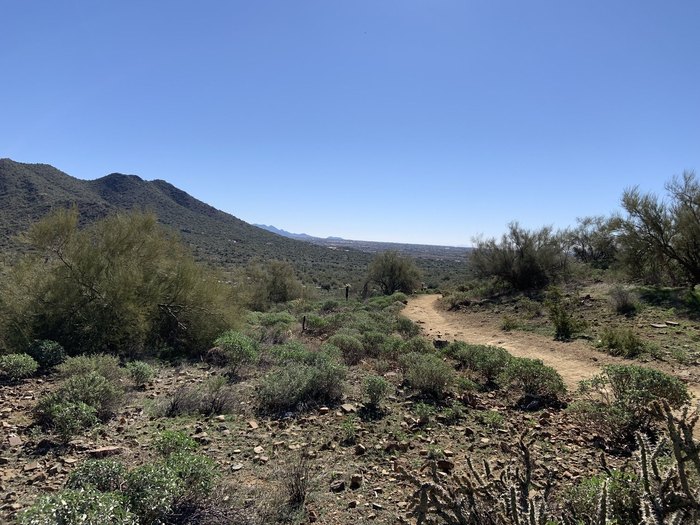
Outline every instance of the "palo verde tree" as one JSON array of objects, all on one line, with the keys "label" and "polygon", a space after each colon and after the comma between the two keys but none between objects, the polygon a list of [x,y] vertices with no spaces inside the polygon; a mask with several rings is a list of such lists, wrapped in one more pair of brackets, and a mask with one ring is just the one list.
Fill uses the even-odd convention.
[{"label": "palo verde tree", "polygon": [[384,295],[390,295],[396,292],[411,293],[420,286],[420,273],[412,259],[402,256],[397,252],[392,250],[379,253],[374,258],[369,265],[368,276],[368,281],[377,284]]},{"label": "palo verde tree", "polygon": [[618,250],[616,229],[619,228],[619,218],[607,218],[603,216],[577,218],[577,226],[565,232],[566,244],[576,259],[595,268],[607,269],[615,262]]},{"label": "palo verde tree", "polygon": [[7,349],[22,349],[35,339],[48,339],[59,342],[70,352],[102,352],[136,354],[160,345],[167,345],[176,350],[191,352],[203,351],[223,330],[230,328],[236,315],[229,289],[212,274],[196,262],[183,244],[159,225],[154,215],[136,212],[116,214],[79,229],[77,208],[56,211],[34,225],[27,234],[33,253],[19,263],[2,282],[0,332]]},{"label": "palo verde tree", "polygon": [[523,229],[516,221],[508,224],[508,232],[498,241],[494,238],[475,240],[475,248],[469,259],[470,269],[477,278],[495,278],[518,290],[526,290],[542,288],[561,277],[567,269],[568,260],[562,235],[554,232],[550,226],[533,231]]},{"label": "palo verde tree", "polygon": [[666,279],[673,283],[685,282],[692,287],[700,283],[700,183],[693,172],[684,172],[681,177],[675,177],[665,185],[669,200],[663,200],[652,194],[642,194],[637,187],[626,190],[622,197],[622,205],[628,216],[622,219],[620,240],[623,264],[634,277],[650,280],[662,281]]}]

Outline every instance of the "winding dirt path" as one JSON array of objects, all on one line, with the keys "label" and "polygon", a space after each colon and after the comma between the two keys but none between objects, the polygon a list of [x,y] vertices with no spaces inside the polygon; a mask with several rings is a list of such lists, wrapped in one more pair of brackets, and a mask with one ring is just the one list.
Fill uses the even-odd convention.
[{"label": "winding dirt path", "polygon": [[[614,357],[597,351],[584,341],[559,342],[538,334],[520,331],[504,332],[499,328],[497,320],[490,315],[443,311],[438,306],[439,295],[419,295],[411,298],[402,313],[421,326],[426,336],[433,339],[451,340],[460,340],[475,344],[487,344],[503,347],[515,356],[539,359],[559,372],[569,389],[576,389],[580,380],[589,378],[600,372],[602,366],[606,364],[630,364],[629,360]],[[644,366],[652,366],[681,377],[687,384],[689,390],[696,399],[700,398],[700,384],[692,379],[687,370],[680,372],[667,364],[654,362],[649,364],[639,363]]]}]

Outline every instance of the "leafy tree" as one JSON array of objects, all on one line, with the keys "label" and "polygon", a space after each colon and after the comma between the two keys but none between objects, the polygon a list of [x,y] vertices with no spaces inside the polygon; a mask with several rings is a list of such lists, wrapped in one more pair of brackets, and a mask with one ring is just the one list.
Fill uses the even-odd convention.
[{"label": "leafy tree", "polygon": [[272,260],[265,263],[253,262],[245,270],[247,305],[254,310],[263,311],[269,308],[271,304],[287,302],[301,297],[303,288],[295,273],[294,268],[291,264],[285,261]]},{"label": "leafy tree", "polygon": [[577,227],[567,232],[566,236],[568,245],[575,258],[595,268],[607,269],[615,262],[617,252],[616,230],[619,226],[617,218],[608,218],[601,216],[589,217],[577,218]]},{"label": "leafy tree", "polygon": [[55,212],[33,226],[27,236],[35,252],[15,267],[2,286],[3,301],[0,305],[0,336],[4,336],[5,346],[26,348],[34,339],[50,339],[59,343],[71,353],[98,352],[138,354],[149,348],[166,345],[178,350],[197,351],[210,344],[214,337],[230,326],[235,313],[229,290],[194,260],[182,243],[158,225],[154,215],[137,212],[113,215],[84,228],[78,228],[78,211],[74,208]]},{"label": "leafy tree", "polygon": [[674,283],[684,281],[692,287],[700,283],[700,183],[693,172],[684,172],[681,178],[675,177],[666,184],[669,200],[663,200],[653,194],[642,194],[637,187],[625,191],[622,197],[622,205],[628,216],[622,220],[620,240],[623,252],[622,259],[626,268],[634,277],[658,281],[667,279]]},{"label": "leafy tree", "polygon": [[412,293],[420,284],[420,274],[412,259],[408,257],[403,257],[396,252],[390,250],[378,254],[370,263],[368,274],[368,281],[375,283],[379,286],[384,295],[391,295],[395,292]]},{"label": "leafy tree", "polygon": [[470,257],[470,268],[477,278],[495,278],[508,284],[518,290],[539,289],[561,277],[568,267],[567,253],[565,249],[563,236],[554,232],[551,227],[544,227],[536,231],[524,230],[516,221],[508,224],[508,232],[502,236],[500,242],[493,238],[475,240],[475,248]]}]

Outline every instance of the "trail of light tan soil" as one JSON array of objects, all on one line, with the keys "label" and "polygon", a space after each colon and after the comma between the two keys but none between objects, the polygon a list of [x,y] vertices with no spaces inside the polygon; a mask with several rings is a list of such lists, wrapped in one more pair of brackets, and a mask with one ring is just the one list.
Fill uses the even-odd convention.
[{"label": "trail of light tan soil", "polygon": [[[538,334],[520,331],[504,332],[499,328],[497,319],[492,315],[458,312],[448,312],[440,309],[437,302],[440,295],[419,295],[411,298],[402,313],[421,326],[427,337],[449,341],[460,340],[474,344],[485,344],[503,347],[515,356],[539,359],[559,372],[569,389],[576,389],[579,381],[593,376],[601,371],[601,367],[606,364],[628,364],[637,362],[611,356],[598,351],[583,341],[560,342]],[[684,377],[680,377],[685,381],[696,402],[700,397],[700,384],[686,372]],[[675,368],[664,363],[652,362],[639,364],[660,369],[670,373],[675,373]]]}]

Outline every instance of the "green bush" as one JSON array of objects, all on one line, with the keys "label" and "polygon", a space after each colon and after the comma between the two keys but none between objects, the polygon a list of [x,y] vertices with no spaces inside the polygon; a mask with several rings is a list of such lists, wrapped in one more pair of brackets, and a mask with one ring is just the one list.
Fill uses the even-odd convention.
[{"label": "green bush", "polygon": [[165,430],[160,433],[154,442],[154,448],[160,455],[166,457],[176,453],[191,452],[198,448],[198,443],[181,431]]},{"label": "green bush", "polygon": [[168,468],[165,463],[159,462],[134,468],[126,476],[124,493],[128,501],[130,510],[139,517],[139,524],[149,525],[163,522],[185,490],[182,481],[172,469]]},{"label": "green bush", "polygon": [[615,328],[605,327],[601,336],[599,346],[605,348],[610,355],[619,356],[627,358],[633,358],[644,352],[645,346],[640,337],[636,335],[632,329],[628,328]]},{"label": "green bush", "polygon": [[561,341],[569,341],[577,334],[584,330],[587,326],[585,321],[574,316],[574,303],[564,297],[560,289],[556,288],[551,288],[548,292],[545,304],[548,310],[550,320],[553,324],[555,328],[555,339]]},{"label": "green bush", "polygon": [[368,405],[373,408],[377,409],[389,391],[391,384],[381,376],[372,375],[365,378],[364,385],[364,393],[369,398]]},{"label": "green bush", "polygon": [[374,358],[379,357],[382,348],[386,341],[388,336],[384,333],[376,331],[370,331],[362,333],[361,339],[365,354]]},{"label": "green bush", "polygon": [[214,342],[215,345],[223,350],[225,354],[229,373],[235,377],[243,366],[256,361],[259,355],[258,349],[254,341],[247,336],[239,332],[233,330],[229,330],[217,338]]},{"label": "green bush", "polygon": [[534,397],[543,400],[555,401],[567,391],[562,378],[555,369],[544,364],[541,360],[535,359],[511,357],[501,376],[501,384],[514,386],[525,397]]},{"label": "green bush", "polygon": [[219,376],[207,379],[201,387],[200,394],[198,411],[207,416],[231,413],[233,411],[235,400],[234,392],[232,388],[224,377]]},{"label": "green bush", "polygon": [[123,390],[121,386],[107,379],[96,372],[92,372],[84,375],[74,376],[67,379],[58,390],[58,393],[61,398],[69,402],[82,402],[94,408],[95,408],[97,417],[104,421],[113,415],[113,414],[120,405],[123,398]]},{"label": "green bush", "polygon": [[616,313],[623,315],[630,316],[636,313],[638,308],[638,302],[636,297],[628,289],[618,285],[611,288],[609,294],[610,305]]},{"label": "green bush", "polygon": [[38,403],[35,413],[40,414],[39,418],[45,426],[52,428],[62,441],[67,442],[79,433],[96,425],[100,422],[96,415],[97,410],[93,407],[81,401],[62,401],[56,396],[49,395]]},{"label": "green bush", "polygon": [[346,373],[346,368],[335,362],[325,354],[319,354],[317,361],[313,364],[297,363],[291,362],[284,367],[274,371],[263,378],[257,392],[258,403],[262,411],[276,414],[301,409],[313,404],[330,404],[338,401],[342,396]]},{"label": "green bush", "polygon": [[305,315],[306,320],[305,323],[305,331],[317,335],[324,335],[330,332],[334,329],[334,326],[329,318],[320,316],[316,314],[310,313]]},{"label": "green bush", "polygon": [[396,318],[394,330],[404,337],[407,338],[418,336],[420,332],[420,327],[410,319],[404,316],[399,316]]},{"label": "green bush", "polygon": [[403,342],[401,346],[401,352],[406,353],[434,353],[435,349],[433,345],[430,341],[425,338],[421,336],[415,336]]},{"label": "green bush", "polygon": [[55,494],[42,497],[18,517],[20,525],[71,525],[75,524],[88,525],[140,525],[142,522],[126,508],[123,497],[119,494],[111,492],[104,493],[91,490],[76,490],[68,489]]},{"label": "green bush", "polygon": [[355,337],[350,335],[337,333],[328,339],[328,343],[333,345],[340,349],[345,363],[349,365],[357,365],[365,355],[364,347],[361,341]]},{"label": "green bush", "polygon": [[71,472],[65,487],[72,489],[92,489],[102,492],[115,492],[120,490],[124,482],[127,471],[126,467],[120,462],[112,459],[100,459],[96,460],[88,460],[82,463]]},{"label": "green bush", "polygon": [[605,365],[601,373],[588,380],[580,382],[579,392],[586,397],[573,408],[573,413],[583,421],[598,420],[601,431],[605,430],[610,437],[619,440],[631,440],[636,430],[647,427],[656,415],[652,405],[654,401],[666,400],[672,408],[679,408],[690,401],[690,396],[686,387],[679,379],[654,369],[632,365]]},{"label": "green bush", "polygon": [[606,485],[607,499],[607,519],[611,523],[628,524],[641,523],[641,496],[643,491],[638,477],[632,473],[612,470],[609,475],[597,475],[585,478],[575,485],[565,490],[562,499],[567,502],[568,510],[577,523],[594,523],[596,518],[603,486]]},{"label": "green bush", "polygon": [[454,379],[454,372],[452,368],[439,357],[433,354],[417,353],[413,352],[400,357],[399,361],[404,373],[404,378],[408,386],[416,390],[423,396],[435,399],[441,399],[444,395],[447,389]]},{"label": "green bush", "polygon": [[456,341],[449,344],[445,351],[447,355],[459,362],[461,366],[480,376],[488,383],[494,383],[506,368],[512,356],[503,348],[494,346],[470,344],[460,341]]},{"label": "green bush", "polygon": [[50,369],[60,364],[65,360],[66,356],[64,348],[57,342],[49,340],[37,340],[28,346],[27,353],[36,360],[40,368],[44,370]]},{"label": "green bush", "polygon": [[172,452],[165,460],[167,467],[181,482],[183,488],[182,492],[178,497],[178,503],[187,502],[195,502],[199,499],[206,498],[212,491],[217,474],[215,463],[208,457],[187,452]]},{"label": "green bush", "polygon": [[[79,211],[74,208],[58,210],[32,226],[27,236],[31,246],[27,256],[8,273],[5,286],[15,297],[22,293],[26,295],[20,303],[6,305],[0,320],[10,346],[26,348],[27,340],[40,339],[54,340],[71,349],[92,349],[112,354],[138,355],[161,344],[167,344],[181,353],[197,353],[226,327],[231,325],[236,313],[236,302],[232,300],[232,289],[196,261],[188,249],[177,237],[161,227],[153,214],[134,212],[116,213],[83,227],[79,227]],[[26,281],[31,278],[32,287],[26,286]]]},{"label": "green bush", "polygon": [[152,380],[156,373],[156,370],[150,365],[143,361],[137,360],[127,363],[126,369],[130,377],[137,387],[141,387],[145,386]]},{"label": "green bush", "polygon": [[36,373],[39,367],[38,363],[33,358],[27,354],[10,354],[8,355],[0,356],[0,371],[11,380],[16,381],[30,377]]},{"label": "green bush", "polygon": [[58,366],[59,374],[64,378],[69,378],[74,376],[85,375],[94,372],[110,381],[117,381],[122,378],[124,370],[120,366],[118,358],[112,355],[102,354],[94,354],[92,355],[81,355],[67,358],[63,363]]}]

